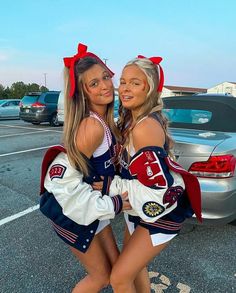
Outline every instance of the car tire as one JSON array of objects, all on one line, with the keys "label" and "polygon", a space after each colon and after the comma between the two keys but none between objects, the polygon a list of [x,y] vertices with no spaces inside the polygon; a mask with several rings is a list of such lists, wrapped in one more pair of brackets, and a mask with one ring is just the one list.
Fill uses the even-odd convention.
[{"label": "car tire", "polygon": [[58,117],[57,118],[57,113],[54,113],[52,116],[50,121],[50,125],[54,127],[59,126]]}]

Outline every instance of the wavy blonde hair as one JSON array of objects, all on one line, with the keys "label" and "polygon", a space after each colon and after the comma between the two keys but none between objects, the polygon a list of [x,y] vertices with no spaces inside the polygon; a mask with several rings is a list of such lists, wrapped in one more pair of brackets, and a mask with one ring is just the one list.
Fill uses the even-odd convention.
[{"label": "wavy blonde hair", "polygon": [[134,121],[131,114],[131,110],[124,108],[120,102],[119,113],[118,127],[122,135],[122,139],[124,147],[128,145],[130,141],[130,134],[132,130],[135,126],[143,117],[147,116],[152,113],[157,113],[160,118],[166,137],[166,141],[167,149],[168,153],[172,156],[170,149],[173,145],[173,141],[171,137],[168,132],[168,121],[166,117],[162,113],[163,106],[163,102],[161,98],[161,93],[157,91],[159,83],[159,68],[153,62],[146,58],[135,58],[127,63],[124,68],[131,65],[135,65],[139,67],[147,77],[147,81],[149,86],[149,90],[146,97],[146,101],[140,109],[138,115]]},{"label": "wavy blonde hair", "polygon": [[[83,73],[92,67],[93,65],[98,64],[104,67],[96,58],[88,57],[81,59],[76,63],[75,67],[76,89],[73,97],[69,97],[70,84],[69,71],[65,66],[64,73],[64,85],[65,117],[63,133],[63,142],[66,149],[69,160],[72,165],[73,166],[81,171],[85,175],[87,176],[89,172],[89,168],[88,161],[85,156],[78,150],[77,143],[77,135],[79,127],[81,123],[84,118],[89,117],[90,107],[89,108],[88,98],[83,86]],[[119,133],[114,121],[114,98],[113,101],[107,106],[106,121],[115,137],[117,138],[119,137]]]}]

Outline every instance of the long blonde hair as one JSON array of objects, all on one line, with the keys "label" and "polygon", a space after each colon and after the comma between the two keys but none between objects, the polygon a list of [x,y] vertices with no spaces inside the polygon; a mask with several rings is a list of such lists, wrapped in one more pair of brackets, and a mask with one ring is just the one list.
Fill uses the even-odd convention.
[{"label": "long blonde hair", "polygon": [[[88,161],[85,156],[78,150],[77,143],[77,135],[79,127],[81,123],[84,118],[89,116],[89,112],[90,110],[87,97],[83,87],[83,79],[82,81],[83,73],[96,64],[103,66],[96,58],[86,57],[81,59],[76,63],[75,67],[76,89],[73,97],[69,98],[70,85],[69,70],[65,66],[64,73],[64,88],[65,110],[65,117],[63,133],[63,142],[66,149],[69,160],[72,165],[73,166],[81,171],[84,175],[88,175],[89,171],[89,166]],[[110,128],[112,133],[117,137],[120,135],[114,121],[114,99],[107,107],[106,120]]]},{"label": "long blonde hair", "polygon": [[130,134],[132,130],[135,126],[143,117],[147,116],[152,113],[157,113],[161,121],[166,137],[166,144],[168,153],[171,155],[170,149],[173,145],[173,141],[171,137],[168,132],[168,121],[162,113],[163,106],[163,102],[161,98],[161,93],[157,91],[159,83],[159,75],[158,68],[153,62],[146,58],[135,58],[127,63],[124,68],[131,65],[135,65],[139,67],[143,71],[147,78],[147,81],[149,85],[149,90],[147,94],[146,100],[141,108],[137,116],[134,121],[131,114],[131,110],[124,108],[120,102],[119,113],[118,127],[122,135],[123,141],[123,145],[124,147],[128,145],[130,141]]}]

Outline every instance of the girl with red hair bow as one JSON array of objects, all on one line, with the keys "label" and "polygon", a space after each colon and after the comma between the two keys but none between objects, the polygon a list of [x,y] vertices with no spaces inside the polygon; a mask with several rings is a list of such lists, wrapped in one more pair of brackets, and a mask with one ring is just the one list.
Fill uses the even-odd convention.
[{"label": "girl with red hair bow", "polygon": [[[112,79],[113,73],[95,54],[88,52],[85,45],[79,44],[77,54],[72,57],[64,58],[65,70],[65,114],[63,146],[54,146],[47,151],[42,164],[40,211],[52,221],[54,230],[61,239],[70,246],[72,252],[84,266],[88,273],[75,287],[72,292],[77,293],[99,292],[104,287],[108,285],[112,266],[117,259],[119,252],[111,229],[110,220],[123,209],[130,208],[127,201],[122,199],[122,195],[109,196],[108,191],[110,183],[115,174],[116,149],[115,145],[118,134],[114,121],[113,113],[114,101],[114,90]],[[92,183],[103,180],[103,186],[101,191],[92,189]]]},{"label": "girl with red hair bow", "polygon": [[174,237],[178,234],[185,219],[195,214],[201,222],[201,204],[199,183],[197,179],[172,160],[170,150],[174,144],[168,132],[167,121],[162,112],[163,105],[160,96],[164,81],[164,75],[160,63],[162,58],[158,57],[146,58],[142,55],[137,58],[127,63],[124,68],[120,80],[119,93],[121,104],[119,111],[120,115],[118,125],[123,136],[123,150],[120,156],[120,176],[115,176],[110,187],[110,195],[128,191],[128,200],[133,209],[125,211],[125,217],[126,225],[123,249],[117,261],[113,267],[111,275],[111,284],[115,293],[150,293],[150,282],[146,267],[151,260],[163,250]]}]

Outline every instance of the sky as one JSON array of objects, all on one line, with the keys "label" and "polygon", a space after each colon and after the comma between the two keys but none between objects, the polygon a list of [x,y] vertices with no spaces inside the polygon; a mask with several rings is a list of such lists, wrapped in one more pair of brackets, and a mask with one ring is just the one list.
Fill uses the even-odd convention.
[{"label": "sky", "polygon": [[159,56],[163,58],[162,65],[165,75],[165,85],[209,88],[225,81],[236,82],[236,25],[235,18],[236,0],[135,0],[84,0],[45,0],[35,1],[29,0],[13,1],[0,0],[0,82],[4,87],[11,86],[13,82],[22,81],[26,83],[36,83],[40,85],[45,85],[51,90],[61,90],[63,86],[63,57],[72,56],[77,52],[78,42],[88,45],[88,51],[93,52],[103,59],[115,74],[114,82],[117,87],[119,79],[123,66],[130,60],[140,54],[148,57]]}]

